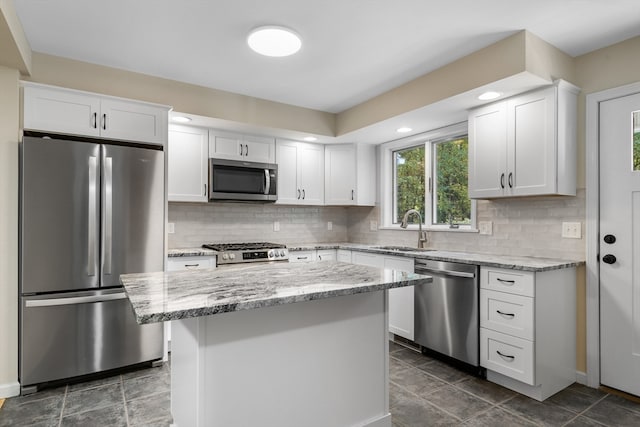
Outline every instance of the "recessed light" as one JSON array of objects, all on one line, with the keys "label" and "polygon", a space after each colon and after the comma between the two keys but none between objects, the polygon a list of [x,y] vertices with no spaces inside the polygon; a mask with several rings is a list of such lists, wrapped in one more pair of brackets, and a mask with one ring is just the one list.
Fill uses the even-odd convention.
[{"label": "recessed light", "polygon": [[492,91],[487,91],[478,96],[478,99],[481,100],[492,100],[497,98],[501,96],[502,94],[498,92]]},{"label": "recessed light", "polygon": [[174,116],[172,119],[172,121],[180,123],[187,123],[191,121],[192,119],[188,117],[184,116]]},{"label": "recessed light", "polygon": [[318,139],[318,138],[311,136],[307,136],[309,137],[303,137],[304,141],[313,142],[317,141]]},{"label": "recessed light", "polygon": [[251,31],[247,39],[247,42],[251,49],[260,54],[272,57],[282,57],[294,54],[300,50],[302,43],[301,38],[293,31],[285,27],[277,26],[262,26]]},{"label": "recessed light", "polygon": [[406,127],[401,127],[397,129],[398,134],[399,133],[406,133],[412,131],[412,128]]}]

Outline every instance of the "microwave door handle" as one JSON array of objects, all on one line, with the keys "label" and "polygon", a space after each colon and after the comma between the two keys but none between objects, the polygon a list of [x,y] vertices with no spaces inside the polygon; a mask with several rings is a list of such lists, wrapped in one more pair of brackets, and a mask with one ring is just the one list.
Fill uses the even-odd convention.
[{"label": "microwave door handle", "polygon": [[270,176],[269,169],[264,169],[265,175],[265,187],[264,194],[266,195],[270,194],[271,179]]}]

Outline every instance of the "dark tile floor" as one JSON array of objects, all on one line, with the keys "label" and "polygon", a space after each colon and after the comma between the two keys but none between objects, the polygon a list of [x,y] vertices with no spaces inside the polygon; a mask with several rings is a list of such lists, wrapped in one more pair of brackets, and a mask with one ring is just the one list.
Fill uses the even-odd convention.
[{"label": "dark tile floor", "polygon": [[[390,405],[393,427],[434,426],[640,426],[640,404],[597,390],[576,384],[541,403],[456,369],[444,363],[399,345],[390,343]],[[157,368],[149,368],[97,380],[42,391],[29,396],[7,399],[0,411],[0,426],[52,426],[167,426],[171,423],[170,406],[170,364]]]}]

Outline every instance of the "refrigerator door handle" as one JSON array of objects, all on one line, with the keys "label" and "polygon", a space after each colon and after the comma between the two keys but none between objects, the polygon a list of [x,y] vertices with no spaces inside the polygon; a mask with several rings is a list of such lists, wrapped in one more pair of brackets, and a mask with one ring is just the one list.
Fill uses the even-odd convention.
[{"label": "refrigerator door handle", "polygon": [[112,202],[113,178],[112,174],[113,170],[113,157],[105,157],[104,164],[104,175],[105,179],[104,192],[104,198],[105,202],[104,209],[104,213],[105,217],[104,222],[104,242],[105,240],[103,259],[103,274],[111,274],[112,266],[112,246],[113,242],[112,237],[113,204]]},{"label": "refrigerator door handle", "polygon": [[122,292],[109,294],[88,296],[61,298],[53,298],[47,299],[27,300],[24,305],[28,308],[35,307],[42,307],[57,306],[77,304],[103,302],[107,301],[125,299],[127,298],[126,293]]},{"label": "refrigerator door handle", "polygon": [[95,276],[96,272],[96,264],[97,242],[96,236],[97,226],[97,199],[98,195],[97,186],[97,159],[94,155],[89,158],[89,176],[88,199],[88,254],[87,267],[88,276]]}]

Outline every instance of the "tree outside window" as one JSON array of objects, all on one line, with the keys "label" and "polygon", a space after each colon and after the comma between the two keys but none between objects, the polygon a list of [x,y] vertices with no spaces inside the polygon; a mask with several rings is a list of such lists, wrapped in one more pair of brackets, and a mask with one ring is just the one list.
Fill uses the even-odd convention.
[{"label": "tree outside window", "polygon": [[405,212],[410,209],[416,209],[425,219],[425,145],[396,151],[393,154],[395,170],[395,207],[394,222],[400,223]]},{"label": "tree outside window", "polygon": [[467,225],[471,223],[471,202],[468,196],[468,139],[466,136],[434,144],[435,158],[434,169],[435,173],[434,198],[434,224]]}]

